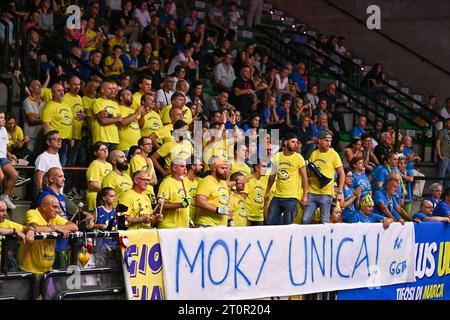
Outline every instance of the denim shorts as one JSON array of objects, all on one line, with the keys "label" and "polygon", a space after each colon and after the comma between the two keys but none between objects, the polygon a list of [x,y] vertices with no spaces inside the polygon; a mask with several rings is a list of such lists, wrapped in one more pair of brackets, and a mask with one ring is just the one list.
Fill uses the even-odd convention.
[{"label": "denim shorts", "polygon": [[6,158],[0,158],[0,168],[2,168],[6,165],[10,163],[10,162],[11,161]]}]

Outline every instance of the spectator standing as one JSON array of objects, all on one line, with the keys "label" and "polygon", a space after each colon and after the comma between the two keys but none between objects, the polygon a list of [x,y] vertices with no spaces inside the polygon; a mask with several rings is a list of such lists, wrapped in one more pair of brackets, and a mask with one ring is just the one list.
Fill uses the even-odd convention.
[{"label": "spectator standing", "polygon": [[255,85],[251,77],[251,70],[249,66],[244,66],[241,71],[240,77],[233,82],[233,86],[234,104],[241,113],[241,117],[242,121],[246,121],[251,112],[256,111],[256,106],[254,100],[256,89]]},{"label": "spectator standing", "polygon": [[112,165],[105,160],[108,158],[108,149],[105,143],[99,141],[95,143],[91,148],[92,152],[96,159],[92,161],[88,168],[86,172],[87,188],[86,198],[87,202],[87,207],[89,211],[93,211],[96,207],[96,202],[97,192],[101,190],[102,186],[102,180],[108,173],[112,171]]},{"label": "spectator standing", "polygon": [[250,7],[247,18],[247,27],[253,27],[254,25],[258,25],[261,23],[261,19],[264,1],[262,0],[251,0],[250,5]]},{"label": "spectator standing", "polygon": [[30,90],[30,95],[25,99],[23,103],[24,123],[24,132],[30,139],[28,142],[28,148],[36,154],[39,154],[42,149],[42,122],[40,118],[41,112],[45,105],[44,101],[41,98],[42,86],[39,80],[32,80],[29,86]]},{"label": "spectator standing", "polygon": [[36,176],[35,180],[37,191],[41,192],[43,188],[43,178],[50,168],[56,167],[61,169],[62,167],[58,153],[59,149],[61,149],[62,140],[59,135],[58,131],[54,130],[49,132],[45,136],[45,142],[47,146],[46,150],[37,157],[35,163],[35,172]]},{"label": "spectator standing", "polygon": [[318,167],[321,174],[330,179],[329,183],[322,186],[319,181],[318,177],[311,173],[310,177],[307,204],[304,209],[302,221],[302,224],[310,224],[313,215],[318,206],[320,208],[320,218],[322,223],[329,223],[329,216],[334,194],[334,177],[337,170],[338,176],[338,186],[336,199],[340,204],[343,200],[343,190],[345,179],[345,175],[341,160],[337,152],[331,147],[331,144],[333,137],[330,131],[322,131],[318,137],[318,146],[319,148],[313,151],[309,159],[309,162]]},{"label": "spectator standing", "polygon": [[102,189],[108,187],[114,189],[116,196],[114,207],[116,207],[119,199],[126,192],[132,188],[133,183],[130,177],[127,173],[129,168],[125,154],[120,150],[113,150],[108,157],[108,161],[112,166],[112,171],[107,174],[103,179],[101,185]]},{"label": "spectator standing", "polygon": [[[450,176],[450,147],[449,149],[450,143],[450,118],[447,118],[445,122],[445,128],[438,132],[438,136],[436,142],[436,149],[438,161],[439,161],[438,166],[438,177],[446,177]],[[450,181],[446,179],[443,183],[444,187],[447,188],[450,186]]]}]

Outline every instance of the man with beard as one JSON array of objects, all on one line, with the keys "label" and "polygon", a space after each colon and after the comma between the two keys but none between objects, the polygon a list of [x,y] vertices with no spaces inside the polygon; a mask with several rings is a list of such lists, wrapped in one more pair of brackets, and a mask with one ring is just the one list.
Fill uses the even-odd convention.
[{"label": "man with beard", "polygon": [[195,222],[196,226],[201,227],[227,226],[229,213],[230,211],[228,206],[229,198],[229,190],[226,182],[228,175],[228,165],[222,158],[214,157],[210,160],[211,174],[199,182],[195,199],[195,202],[197,206],[197,212]]},{"label": "man with beard", "polygon": [[[276,177],[276,182],[272,199],[268,208],[267,225],[292,224],[297,211],[297,203],[299,200],[302,207],[306,205],[308,194],[308,183],[304,158],[296,151],[299,149],[299,143],[297,137],[293,134],[289,133],[284,137],[282,151],[275,154],[272,162],[273,164],[268,183],[265,195],[265,201],[269,201],[269,194]],[[280,220],[283,213],[283,221]],[[302,192],[299,190],[301,186]]]},{"label": "man with beard", "polygon": [[185,186],[191,200],[190,203],[190,222],[193,226],[193,221],[195,221],[196,214],[197,208],[196,204],[194,200],[196,196],[199,182],[203,179],[199,176],[203,173],[203,166],[200,160],[194,160],[194,164],[187,164],[187,174],[186,179],[184,179]]},{"label": "man with beard", "polygon": [[118,92],[119,108],[119,112],[121,116],[121,120],[118,124],[119,130],[119,142],[118,149],[123,151],[127,157],[130,146],[137,145],[137,141],[141,138],[140,126],[139,128],[138,120],[140,117],[143,109],[142,105],[135,110],[131,108],[133,102],[132,95],[131,91],[127,89],[123,89]]},{"label": "man with beard", "polygon": [[327,184],[322,186],[319,181],[317,176],[313,173],[310,176],[307,204],[304,209],[302,224],[310,224],[313,215],[317,208],[320,207],[320,211],[321,223],[329,223],[330,215],[330,211],[334,194],[334,177],[337,170],[339,176],[336,200],[342,203],[343,199],[343,190],[345,179],[345,174],[340,156],[331,146],[333,137],[330,131],[322,131],[318,138],[318,144],[319,148],[312,153],[309,159],[311,163],[318,167],[321,174],[331,179]]},{"label": "man with beard", "polygon": [[113,206],[116,206],[120,197],[126,192],[132,188],[133,183],[130,177],[127,173],[128,167],[127,159],[123,151],[119,150],[113,150],[109,155],[108,160],[111,164],[114,169],[104,177],[102,181],[102,188],[109,187],[114,188],[116,196],[116,200]]}]

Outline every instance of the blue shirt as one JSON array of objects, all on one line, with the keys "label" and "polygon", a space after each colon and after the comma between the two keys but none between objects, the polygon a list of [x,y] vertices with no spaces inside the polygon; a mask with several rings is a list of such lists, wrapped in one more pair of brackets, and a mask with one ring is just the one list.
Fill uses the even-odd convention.
[{"label": "blue shirt", "polygon": [[388,198],[387,194],[385,189],[379,191],[375,191],[373,200],[375,205],[374,208],[373,213],[384,216],[384,213],[379,209],[378,204],[382,203],[386,206],[389,211],[393,216],[397,220],[401,218],[400,214],[397,212],[395,208],[399,203],[396,196],[392,196],[391,198]]},{"label": "blue shirt", "polygon": [[361,138],[365,133],[364,128],[363,130],[360,126],[356,126],[351,130],[350,134],[350,138],[352,139],[356,137],[359,138]]},{"label": "blue shirt", "polygon": [[425,199],[428,200],[432,202],[434,207],[436,207],[438,203],[442,201],[441,199],[436,200],[430,193]]},{"label": "blue shirt", "polygon": [[432,215],[435,216],[448,217],[446,216],[450,215],[450,207],[445,200],[443,200],[438,203],[434,209]]},{"label": "blue shirt", "polygon": [[301,91],[305,91],[307,88],[307,83],[304,76],[300,75],[298,71],[298,70],[294,69],[291,75],[292,82],[293,81],[301,90]]},{"label": "blue shirt", "polygon": [[412,215],[412,217],[413,221],[415,219],[419,219],[420,221],[424,221],[424,220],[426,217],[426,215],[421,212],[418,212]]},{"label": "blue shirt", "polygon": [[114,208],[110,211],[109,212],[102,206],[98,206],[96,212],[96,220],[95,224],[103,224],[108,225],[111,220],[114,219],[116,213]]},{"label": "blue shirt", "polygon": [[[353,201],[351,204],[342,211],[342,216],[343,222],[351,222],[348,220],[351,220],[352,212],[356,210],[354,203]],[[352,186],[348,187],[344,186],[343,191],[343,196],[345,201],[352,197],[353,195],[354,188]]]},{"label": "blue shirt", "polygon": [[318,137],[321,132],[327,129],[324,127],[315,123],[312,123],[308,128],[308,135],[311,137]]},{"label": "blue shirt", "polygon": [[[415,153],[413,152],[415,151],[411,148],[407,148],[406,146],[403,150],[402,154],[406,157],[407,155]],[[407,163],[406,168],[408,170],[413,170],[414,168],[414,161],[411,161]]]},{"label": "blue shirt", "polygon": [[124,69],[125,73],[129,74],[132,72],[130,68],[132,66],[136,67],[137,68],[139,67],[138,58],[136,57],[131,57],[127,54],[122,54],[120,58],[123,64]]},{"label": "blue shirt", "polygon": [[[406,188],[406,192],[405,203],[411,203],[413,202],[412,191],[412,183],[405,181],[404,180],[405,188]],[[414,176],[413,170],[406,170],[407,172],[407,176]]]},{"label": "blue shirt", "polygon": [[[387,177],[390,172],[395,172],[399,174],[401,174],[400,173],[397,167],[393,168],[390,171],[389,168],[385,165],[383,165],[379,170],[374,177],[375,182],[375,186],[377,182],[381,182],[383,183],[382,187],[377,190],[383,189],[385,186],[386,181]],[[397,193],[398,198],[402,198],[403,192],[403,187],[401,182],[399,182]],[[375,189],[377,189],[376,186]]]},{"label": "blue shirt", "polygon": [[360,210],[356,210],[352,212],[352,217],[349,223],[359,223],[357,222],[366,223],[377,223],[383,221],[385,217],[376,213],[372,213],[366,216]]},{"label": "blue shirt", "polygon": [[355,188],[360,187],[362,191],[362,197],[366,196],[367,194],[371,194],[372,190],[372,188],[369,179],[365,173],[355,173],[353,170],[353,187]]}]

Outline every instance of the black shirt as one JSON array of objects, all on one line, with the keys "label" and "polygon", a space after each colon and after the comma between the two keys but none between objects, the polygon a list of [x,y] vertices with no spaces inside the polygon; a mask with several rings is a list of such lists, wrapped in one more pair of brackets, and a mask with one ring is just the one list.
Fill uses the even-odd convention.
[{"label": "black shirt", "polygon": [[245,80],[240,77],[233,82],[233,103],[236,108],[241,112],[241,120],[246,120],[251,112],[251,108],[253,104],[253,94],[244,94],[237,96],[234,95],[234,89],[237,88],[241,90],[250,89],[256,91],[255,83],[251,80]]}]

